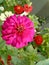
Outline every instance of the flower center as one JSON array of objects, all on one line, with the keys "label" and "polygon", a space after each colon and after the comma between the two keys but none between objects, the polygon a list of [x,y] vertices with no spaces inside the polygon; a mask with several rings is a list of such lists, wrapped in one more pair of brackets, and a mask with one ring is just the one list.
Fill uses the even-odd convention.
[{"label": "flower center", "polygon": [[16,27],[16,29],[18,32],[19,33],[23,32],[24,30],[24,26],[22,25],[20,25]]},{"label": "flower center", "polygon": [[18,10],[20,10],[20,6],[19,5]]},{"label": "flower center", "polygon": [[17,28],[18,32],[22,32],[23,31],[23,27],[21,26],[20,26]]}]

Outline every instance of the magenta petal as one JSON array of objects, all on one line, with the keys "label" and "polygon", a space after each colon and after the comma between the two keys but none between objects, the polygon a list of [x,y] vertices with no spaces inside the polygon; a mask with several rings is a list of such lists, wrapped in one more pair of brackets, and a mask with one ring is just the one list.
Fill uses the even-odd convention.
[{"label": "magenta petal", "polygon": [[28,45],[28,43],[17,43],[16,46],[16,48],[20,48],[24,47]]}]

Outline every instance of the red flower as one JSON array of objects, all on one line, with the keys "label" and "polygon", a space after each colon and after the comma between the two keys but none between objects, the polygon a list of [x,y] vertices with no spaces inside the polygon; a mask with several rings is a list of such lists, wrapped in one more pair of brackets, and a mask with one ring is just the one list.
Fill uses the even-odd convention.
[{"label": "red flower", "polygon": [[43,41],[43,37],[41,35],[37,35],[34,39],[34,41],[37,45],[41,45]]},{"label": "red flower", "polygon": [[0,62],[2,60],[1,56],[0,58]]},{"label": "red flower", "polygon": [[14,6],[14,9],[15,13],[20,14],[24,11],[23,7],[20,5],[16,5],[18,6]]},{"label": "red flower", "polygon": [[24,7],[24,11],[29,12],[33,11],[32,10],[32,6],[30,6],[27,4],[25,4]]},{"label": "red flower", "polygon": [[1,59],[1,64],[4,65],[3,59],[2,61]]},{"label": "red flower", "polygon": [[11,65],[11,62],[9,61],[7,61],[7,65]]},{"label": "red flower", "polygon": [[1,57],[0,58],[0,63],[3,65],[4,65],[4,63]]},{"label": "red flower", "polygon": [[11,56],[9,55],[8,54],[7,61],[11,61]]}]

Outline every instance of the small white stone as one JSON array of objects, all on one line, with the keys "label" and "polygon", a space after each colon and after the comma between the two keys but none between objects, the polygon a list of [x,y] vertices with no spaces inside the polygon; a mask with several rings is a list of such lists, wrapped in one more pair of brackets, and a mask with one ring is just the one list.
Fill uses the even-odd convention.
[{"label": "small white stone", "polygon": [[23,12],[23,13],[19,15],[23,16],[23,15],[27,16],[29,14],[27,12]]},{"label": "small white stone", "polygon": [[8,17],[13,15],[14,14],[10,11],[5,11],[5,15]]},{"label": "small white stone", "polygon": [[35,32],[36,34],[36,30],[34,30]]},{"label": "small white stone", "polygon": [[24,11],[24,15],[27,15],[26,11],[25,13]]},{"label": "small white stone", "polygon": [[0,20],[2,21],[6,20],[6,17],[4,13],[1,13]]},{"label": "small white stone", "polygon": [[4,11],[4,7],[2,6],[0,6],[0,10],[3,11]]},{"label": "small white stone", "polygon": [[10,10],[8,16],[12,16],[13,14]]},{"label": "small white stone", "polygon": [[8,11],[5,11],[5,14],[8,18],[9,12]]},{"label": "small white stone", "polygon": [[20,15],[20,16],[24,16],[25,15],[26,16],[30,13],[24,12],[22,14],[17,15],[15,16],[19,16]]},{"label": "small white stone", "polygon": [[6,18],[12,16],[14,14],[10,11],[5,11],[5,13],[1,13],[0,18],[1,22],[2,21],[6,20]]}]

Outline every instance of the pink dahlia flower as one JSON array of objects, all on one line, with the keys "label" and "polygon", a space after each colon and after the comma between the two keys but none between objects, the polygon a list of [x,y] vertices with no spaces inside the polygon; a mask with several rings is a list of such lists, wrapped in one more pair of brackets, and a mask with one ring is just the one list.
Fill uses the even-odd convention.
[{"label": "pink dahlia flower", "polygon": [[21,48],[28,45],[28,42],[31,42],[33,39],[35,33],[34,29],[35,31],[34,26],[33,22],[27,17],[25,16],[17,16],[16,18],[16,15],[12,15],[14,16],[10,16],[10,17],[6,19],[7,20],[3,22],[5,23],[2,25],[2,37],[6,42],[6,44],[11,45],[17,48]]}]

